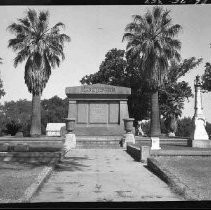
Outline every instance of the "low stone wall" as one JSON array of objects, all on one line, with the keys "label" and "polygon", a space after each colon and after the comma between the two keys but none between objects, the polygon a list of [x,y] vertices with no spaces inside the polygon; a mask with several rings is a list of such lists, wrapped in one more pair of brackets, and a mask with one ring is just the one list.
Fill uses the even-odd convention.
[{"label": "low stone wall", "polygon": [[128,154],[129,154],[137,161],[142,162],[146,162],[148,157],[150,156],[150,148],[148,146],[144,146],[138,147],[134,145],[128,144],[127,145],[126,150]]},{"label": "low stone wall", "polygon": [[9,141],[7,142],[0,142],[0,152],[39,152],[53,152],[60,151],[63,147],[63,143],[62,141],[54,142],[48,143],[50,142],[35,142],[31,141],[21,142]]},{"label": "low stone wall", "polygon": [[0,152],[0,160],[3,161],[7,162],[8,161],[12,162],[16,162],[35,163],[45,164],[47,163],[54,162],[56,163],[59,159],[60,161],[61,156],[61,152]]},{"label": "low stone wall", "polygon": [[126,149],[127,153],[133,157],[136,161],[140,161],[141,159],[141,155],[140,148],[138,148],[132,145],[127,145]]},{"label": "low stone wall", "polygon": [[150,152],[150,156],[156,157],[157,156],[211,156],[211,150],[193,150],[191,147],[190,149],[176,150],[177,149],[173,150],[151,150]]},{"label": "low stone wall", "polygon": [[27,162],[48,163],[53,160],[54,162],[58,161],[61,157],[64,145],[63,141],[33,141],[9,141],[9,140],[6,142],[0,142],[0,160],[5,161],[10,161]]}]

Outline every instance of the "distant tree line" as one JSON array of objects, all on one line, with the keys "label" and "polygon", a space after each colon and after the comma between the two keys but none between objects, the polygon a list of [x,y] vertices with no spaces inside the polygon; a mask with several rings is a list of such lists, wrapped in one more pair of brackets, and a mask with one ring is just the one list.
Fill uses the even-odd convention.
[{"label": "distant tree line", "polygon": [[[26,99],[22,100],[6,102],[0,106],[0,135],[15,135],[19,131],[23,132],[23,136],[30,136],[31,116],[31,101],[25,100]],[[68,111],[68,98],[63,99],[57,96],[55,96],[49,99],[45,99],[41,101],[41,107],[42,117],[41,119],[42,135],[46,135],[46,127],[47,123],[59,123],[64,122],[64,118],[67,117]],[[176,133],[176,136],[183,137],[190,137],[192,129],[192,119],[189,117],[185,117],[178,120],[178,125]],[[142,128],[144,132],[148,135],[150,134],[150,123],[148,122],[143,124]],[[163,119],[161,119],[161,131],[165,134],[169,132],[165,124]],[[207,122],[206,129],[210,137],[211,134],[211,123]]]},{"label": "distant tree line", "polygon": [[[24,100],[13,101],[5,102],[4,105],[0,105],[0,135],[15,135],[18,131],[23,132],[24,137],[25,136],[30,136],[31,120],[31,112],[32,106],[31,101],[28,101],[24,99]],[[57,96],[55,96],[49,99],[45,99],[41,101],[41,127],[42,135],[45,135],[46,131],[46,127],[47,123],[57,123],[64,122],[63,118],[67,117],[68,111],[68,98],[62,99]]]}]

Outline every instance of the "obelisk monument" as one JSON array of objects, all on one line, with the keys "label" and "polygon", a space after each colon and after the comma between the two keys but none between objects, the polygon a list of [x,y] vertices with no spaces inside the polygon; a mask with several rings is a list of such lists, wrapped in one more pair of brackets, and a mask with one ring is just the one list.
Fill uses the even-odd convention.
[{"label": "obelisk monument", "polygon": [[204,116],[203,112],[202,101],[201,88],[202,84],[200,80],[200,76],[196,76],[196,78],[194,82],[195,92],[195,105],[194,109],[195,109],[194,115],[192,120],[193,124],[193,129],[191,137],[191,143],[192,147],[196,147],[203,148],[211,147],[211,141],[210,141],[207,133],[205,128],[206,124],[205,116]]}]

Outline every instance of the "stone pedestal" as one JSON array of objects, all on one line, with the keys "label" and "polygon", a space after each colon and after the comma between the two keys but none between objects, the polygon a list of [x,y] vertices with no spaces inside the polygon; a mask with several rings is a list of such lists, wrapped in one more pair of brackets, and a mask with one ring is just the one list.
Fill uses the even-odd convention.
[{"label": "stone pedestal", "polygon": [[159,137],[151,137],[151,150],[157,150],[161,149],[160,145],[160,141]]},{"label": "stone pedestal", "polygon": [[65,135],[65,141],[64,145],[65,151],[67,151],[71,149],[76,147],[76,138],[74,133],[69,133]]},{"label": "stone pedestal", "polygon": [[125,134],[124,135],[124,139],[125,143],[131,143],[135,144],[135,138],[133,134],[134,133],[127,133]]},{"label": "stone pedestal", "polygon": [[207,133],[205,128],[206,124],[206,122],[205,118],[203,114],[201,90],[201,85],[200,78],[201,77],[197,76],[194,84],[195,88],[195,111],[193,119],[193,130],[191,136],[191,143],[190,143],[192,147],[205,148],[209,148],[211,144],[211,141],[210,141]]}]

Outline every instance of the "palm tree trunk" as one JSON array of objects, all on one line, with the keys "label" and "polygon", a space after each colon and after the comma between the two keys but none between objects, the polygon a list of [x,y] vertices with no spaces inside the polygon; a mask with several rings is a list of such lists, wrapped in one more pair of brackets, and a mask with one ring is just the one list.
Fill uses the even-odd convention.
[{"label": "palm tree trunk", "polygon": [[150,132],[150,136],[153,137],[157,137],[161,135],[160,120],[159,104],[158,97],[158,91],[157,91],[153,93],[152,92],[151,99],[151,119]]},{"label": "palm tree trunk", "polygon": [[41,134],[41,109],[40,100],[41,96],[39,95],[32,95],[32,109],[31,124],[30,135],[31,137],[40,136]]}]

